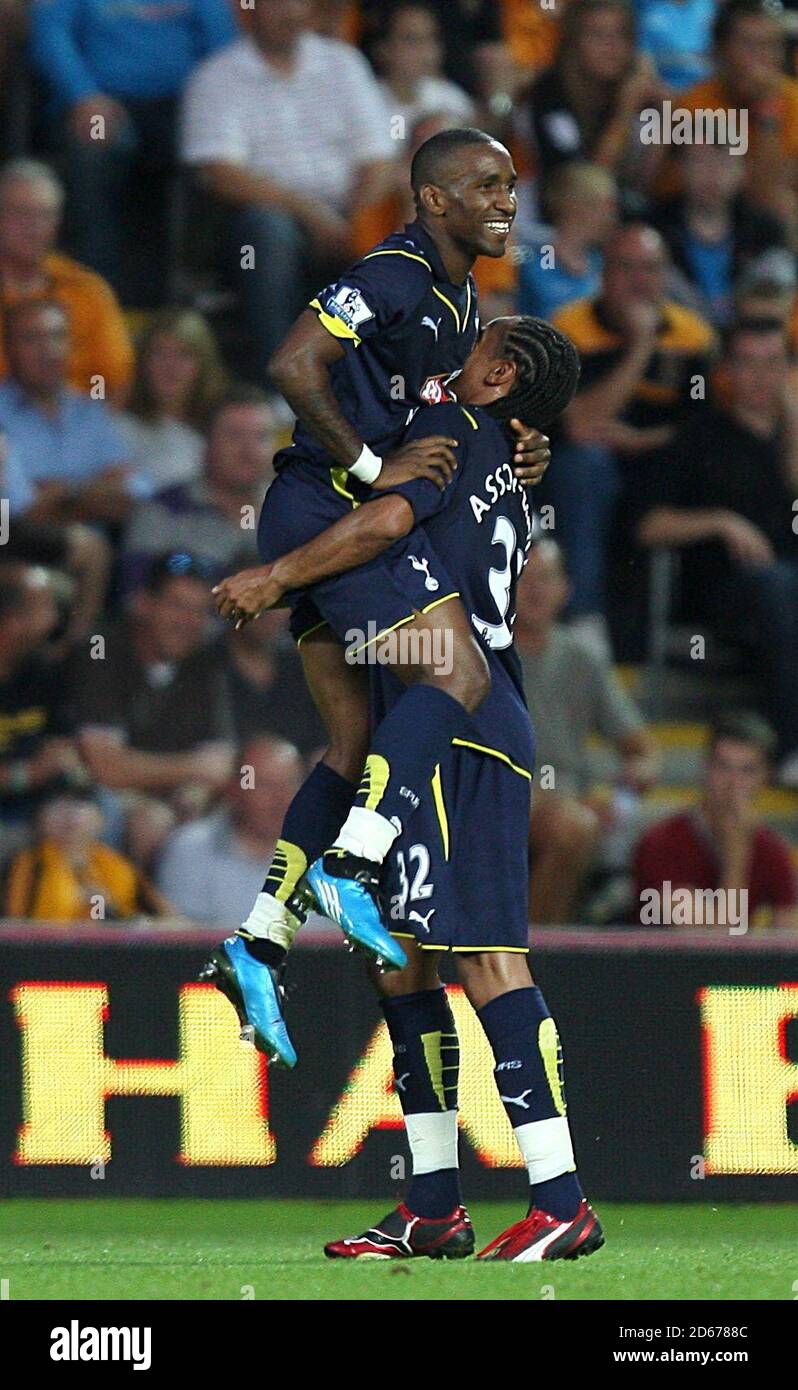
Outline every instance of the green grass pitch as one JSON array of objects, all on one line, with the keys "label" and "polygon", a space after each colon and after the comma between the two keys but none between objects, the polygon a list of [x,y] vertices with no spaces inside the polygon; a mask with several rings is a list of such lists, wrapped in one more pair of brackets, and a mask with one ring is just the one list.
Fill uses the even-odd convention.
[{"label": "green grass pitch", "polygon": [[[64,1200],[8,1200],[0,1210],[0,1272],[10,1299],[305,1300],[494,1300],[498,1299],[623,1300],[792,1300],[798,1272],[798,1207],[783,1205],[691,1206],[598,1205],[607,1238],[604,1250],[575,1262],[516,1266],[464,1261],[350,1262],[324,1260],[323,1241],[360,1231],[383,1214],[383,1203],[343,1201]],[[519,1215],[517,1208],[479,1202],[471,1209],[478,1239],[484,1244]]]}]

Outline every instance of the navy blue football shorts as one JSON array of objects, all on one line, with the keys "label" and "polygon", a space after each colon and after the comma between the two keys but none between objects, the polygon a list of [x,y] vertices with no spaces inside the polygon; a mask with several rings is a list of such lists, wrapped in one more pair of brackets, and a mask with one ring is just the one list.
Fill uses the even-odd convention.
[{"label": "navy blue football shorts", "polygon": [[[421,528],[416,528],[410,535],[367,564],[342,575],[329,578],[307,590],[295,590],[285,595],[291,611],[290,628],[296,643],[327,624],[352,654],[365,648],[381,634],[411,622],[417,612],[426,612],[459,594]],[[309,541],[350,512],[357,499],[351,480],[344,470],[330,470],[329,482],[321,469],[298,460],[281,469],[269,489],[262,508],[258,530],[258,549],[263,563],[269,563]],[[362,497],[370,494],[354,485]]]},{"label": "navy blue football shorts", "polygon": [[456,739],[414,814],[391,849],[384,880],[388,929],[399,938],[413,938],[423,949],[455,952],[506,951],[523,954],[528,951],[528,833],[531,797],[531,770],[505,756],[478,751]]}]

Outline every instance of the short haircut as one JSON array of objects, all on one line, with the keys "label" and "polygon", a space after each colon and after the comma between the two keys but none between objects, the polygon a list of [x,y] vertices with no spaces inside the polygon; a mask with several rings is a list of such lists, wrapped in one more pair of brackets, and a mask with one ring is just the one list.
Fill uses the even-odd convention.
[{"label": "short haircut", "polygon": [[469,146],[484,145],[501,145],[499,141],[483,130],[465,127],[448,130],[436,134],[419,147],[413,159],[411,167],[411,184],[417,199],[422,188],[430,183],[441,187],[451,158],[458,150]]},{"label": "short haircut", "polygon": [[756,748],[769,764],[773,761],[777,747],[777,737],[771,725],[758,714],[748,711],[731,711],[718,716],[711,722],[708,740],[708,750],[711,754],[721,740],[731,740]]},{"label": "short haircut", "polygon": [[722,46],[733,33],[736,24],[740,19],[752,17],[757,18],[780,19],[783,13],[783,6],[779,0],[727,0],[718,7],[713,24],[712,37],[714,46]]}]

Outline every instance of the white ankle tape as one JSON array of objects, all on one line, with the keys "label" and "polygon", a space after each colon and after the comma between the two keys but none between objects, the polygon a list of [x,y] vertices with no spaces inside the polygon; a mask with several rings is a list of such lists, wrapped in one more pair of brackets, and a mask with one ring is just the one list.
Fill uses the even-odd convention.
[{"label": "white ankle tape", "polygon": [[458,1153],[458,1127],[456,1110],[450,1110],[440,1113],[414,1113],[405,1116],[405,1125],[412,1156],[414,1176],[446,1169],[457,1168],[459,1164]]},{"label": "white ankle tape", "polygon": [[342,848],[359,857],[382,863],[400,831],[393,823],[377,812],[354,806],[350,811],[340,833],[335,842],[335,846]]},{"label": "white ankle tape", "polygon": [[527,1168],[531,1184],[547,1181],[566,1172],[575,1171],[575,1164],[572,1143],[567,1119],[562,1115],[525,1124],[514,1129],[514,1134]]},{"label": "white ankle tape", "polygon": [[269,894],[260,892],[249,916],[243,924],[243,929],[259,939],[269,940],[285,949],[289,949],[301,924],[299,920],[285,905]]}]

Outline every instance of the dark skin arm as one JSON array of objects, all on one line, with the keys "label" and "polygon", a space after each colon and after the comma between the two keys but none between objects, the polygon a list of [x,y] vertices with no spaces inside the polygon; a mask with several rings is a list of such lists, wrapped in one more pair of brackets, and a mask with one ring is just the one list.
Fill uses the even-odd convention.
[{"label": "dark skin arm", "polygon": [[[297,416],[338,463],[348,469],[357,460],[364,443],[341,411],[330,384],[330,370],[347,352],[344,343],[327,332],[312,309],[307,309],[296,321],[269,362],[269,371],[274,382]],[[437,435],[403,446],[386,456],[381,473],[373,485],[377,491],[423,475],[444,487],[457,463],[453,450],[458,442]],[[547,438],[517,421],[512,421],[518,435],[515,459],[517,476],[526,485],[533,485],[542,479],[550,458]]]},{"label": "dark skin arm", "polygon": [[270,564],[245,570],[223,581],[213,589],[219,614],[241,627],[267,609],[278,605],[287,591],[312,585],[366,563],[380,554],[411,531],[415,523],[412,507],[401,495],[393,494],[367,503],[349,513],[303,546],[298,547]]}]

